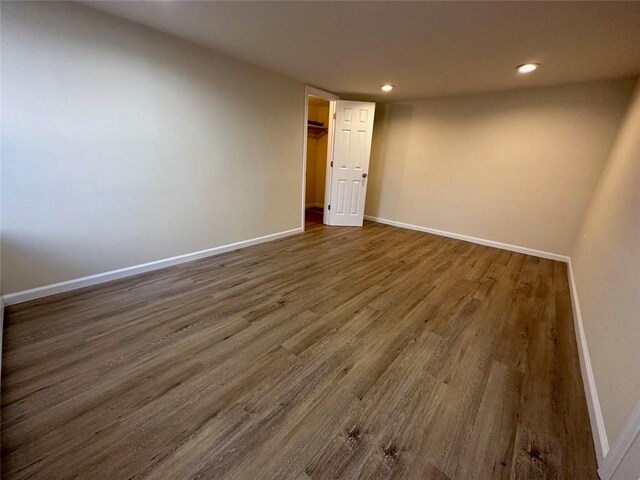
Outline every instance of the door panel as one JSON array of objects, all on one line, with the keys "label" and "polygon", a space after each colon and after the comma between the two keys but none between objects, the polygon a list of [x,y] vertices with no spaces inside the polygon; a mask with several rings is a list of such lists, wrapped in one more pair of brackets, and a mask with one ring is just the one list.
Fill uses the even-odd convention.
[{"label": "door panel", "polygon": [[364,207],[366,198],[367,178],[371,146],[374,115],[375,111],[375,103],[337,100],[335,104],[335,125],[333,166],[331,174],[331,183],[329,221],[329,225],[359,226],[363,224]]}]

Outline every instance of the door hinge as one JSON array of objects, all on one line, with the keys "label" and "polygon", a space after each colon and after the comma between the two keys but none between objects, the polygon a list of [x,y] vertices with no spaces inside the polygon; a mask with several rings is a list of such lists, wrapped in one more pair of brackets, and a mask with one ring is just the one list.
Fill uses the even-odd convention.
[{"label": "door hinge", "polygon": [[334,111],[333,116],[334,121],[336,118],[336,114]]},{"label": "door hinge", "polygon": [[328,209],[330,212],[331,205],[328,205]]},{"label": "door hinge", "polygon": [[330,163],[331,168],[332,167],[333,167],[334,162],[332,160]]}]

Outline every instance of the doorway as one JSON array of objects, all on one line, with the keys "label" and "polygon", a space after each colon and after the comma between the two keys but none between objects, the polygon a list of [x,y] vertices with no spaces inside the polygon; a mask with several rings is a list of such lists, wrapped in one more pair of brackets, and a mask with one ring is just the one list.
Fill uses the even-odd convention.
[{"label": "doorway", "polygon": [[302,224],[305,229],[327,223],[325,216],[325,211],[328,205],[324,200],[328,197],[327,193],[330,188],[328,184],[329,177],[328,173],[331,160],[333,141],[333,104],[339,96],[307,86],[305,94],[306,101],[305,116],[305,148],[303,186],[303,213]]},{"label": "doorway", "polygon": [[304,135],[302,193],[302,228],[324,225],[341,226],[363,226],[363,221],[375,107],[374,102],[347,101],[339,100],[338,96],[310,87],[306,87],[305,94]]},{"label": "doorway", "polygon": [[305,201],[305,224],[310,226],[314,224],[322,224],[325,201],[326,171],[326,165],[328,156],[329,138],[329,119],[330,101],[313,95],[308,96],[307,143],[306,180]]}]

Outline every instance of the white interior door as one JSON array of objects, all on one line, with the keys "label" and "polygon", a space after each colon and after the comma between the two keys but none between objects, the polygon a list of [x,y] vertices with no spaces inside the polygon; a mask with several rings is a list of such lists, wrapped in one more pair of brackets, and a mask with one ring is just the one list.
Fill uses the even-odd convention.
[{"label": "white interior door", "polygon": [[330,200],[328,209],[330,225],[353,226],[362,226],[366,195],[367,181],[375,108],[375,103],[337,100],[335,104],[335,116],[333,155],[332,159]]}]

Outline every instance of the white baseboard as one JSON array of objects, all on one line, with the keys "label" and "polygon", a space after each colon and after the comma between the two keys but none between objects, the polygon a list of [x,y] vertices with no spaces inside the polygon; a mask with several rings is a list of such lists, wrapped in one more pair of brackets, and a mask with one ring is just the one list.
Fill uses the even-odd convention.
[{"label": "white baseboard", "polygon": [[584,329],[576,286],[571,261],[569,261],[568,266],[570,290],[574,322],[574,326],[577,342],[580,364],[593,437],[598,464],[600,467],[604,466],[604,461],[609,451],[608,439],[605,428],[602,412],[599,401],[585,334]]},{"label": "white baseboard", "polygon": [[[569,261],[568,267],[571,297],[580,364],[596,454],[599,468],[598,472],[602,480],[611,480],[619,467],[625,459],[636,439],[640,437],[640,400],[636,405],[631,415],[610,448],[609,444],[590,359],[582,318],[576,284],[571,261]],[[636,475],[640,475],[639,471]]]},{"label": "white baseboard", "polygon": [[303,227],[293,229],[247,240],[168,258],[129,267],[79,278],[31,289],[2,295],[5,305],[11,305],[98,284],[187,262],[270,241],[303,232]]},{"label": "white baseboard", "polygon": [[[634,410],[610,449],[599,469],[600,478],[603,480],[611,480],[620,466],[624,462],[628,455],[638,455],[630,451],[636,439],[640,438],[640,400],[635,406]],[[640,479],[640,471],[636,471],[634,475]]]},{"label": "white baseboard", "polygon": [[375,222],[437,235],[446,237],[470,242],[487,246],[511,251],[534,256],[568,263],[570,258],[567,256],[523,247],[490,240],[464,235],[435,229],[377,217],[366,215],[363,218]]}]

